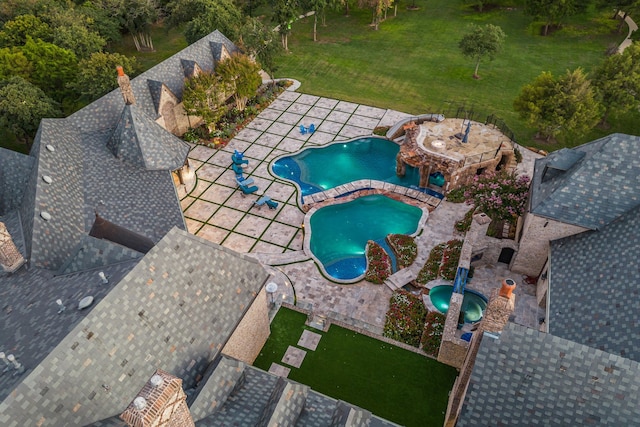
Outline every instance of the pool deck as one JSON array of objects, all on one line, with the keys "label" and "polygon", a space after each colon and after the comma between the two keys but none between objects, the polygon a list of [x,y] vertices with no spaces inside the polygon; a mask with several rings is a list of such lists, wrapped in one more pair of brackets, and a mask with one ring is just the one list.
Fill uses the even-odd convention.
[{"label": "pool deck", "polygon": [[[299,93],[294,90],[287,90],[223,148],[219,150],[195,145],[189,154],[190,164],[196,171],[197,180],[193,189],[178,189],[188,230],[193,234],[241,253],[247,253],[269,266],[279,287],[275,298],[276,302],[294,303],[294,290],[297,305],[381,335],[392,289],[384,285],[376,285],[363,281],[349,285],[338,285],[324,278],[315,264],[303,250],[303,223],[305,214],[297,199],[296,187],[271,175],[267,166],[274,158],[313,146],[321,146],[331,142],[371,135],[375,126],[390,126],[411,114]],[[513,277],[520,286],[517,290],[516,322],[536,328],[538,315],[534,295],[519,275],[513,275],[504,268],[496,267],[478,268],[470,286],[488,296],[490,287],[498,287],[504,277]],[[470,208],[466,205],[443,202],[431,212],[420,242],[419,253],[424,259],[434,245],[457,237],[452,226]],[[252,178],[259,189],[256,193],[245,196],[237,186],[231,164],[231,155],[236,150],[243,152],[248,160],[244,175]],[[252,205],[263,194],[278,202],[278,207],[273,210]],[[300,125],[308,126],[313,123],[317,130],[312,134],[301,134]],[[533,158],[526,152],[523,167],[533,169]]]}]

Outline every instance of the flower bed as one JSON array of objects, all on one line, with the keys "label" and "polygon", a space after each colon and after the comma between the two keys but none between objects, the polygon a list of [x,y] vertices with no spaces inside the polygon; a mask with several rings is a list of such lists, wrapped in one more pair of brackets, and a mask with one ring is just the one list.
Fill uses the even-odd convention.
[{"label": "flower bed", "polygon": [[415,347],[419,347],[423,332],[427,311],[421,298],[403,290],[399,290],[394,292],[390,300],[390,307],[386,315],[386,319],[383,334],[383,336],[402,342]]},{"label": "flower bed", "polygon": [[401,234],[389,234],[386,239],[389,245],[392,249],[396,257],[397,264],[399,269],[410,266],[415,260],[417,256],[417,245],[413,237]]},{"label": "flower bed", "polygon": [[428,354],[437,358],[440,346],[446,318],[444,314],[437,312],[429,312],[426,317],[426,324],[422,340],[422,349]]},{"label": "flower bed", "polygon": [[456,274],[463,242],[460,240],[452,240],[446,243],[442,243],[433,248],[428,259],[416,278],[416,284],[423,285],[428,282],[441,277],[447,280],[454,280]]},{"label": "flower bed", "polygon": [[380,245],[370,240],[367,244],[366,254],[367,264],[367,270],[364,278],[365,280],[375,284],[382,284],[392,273],[392,265],[390,257]]}]

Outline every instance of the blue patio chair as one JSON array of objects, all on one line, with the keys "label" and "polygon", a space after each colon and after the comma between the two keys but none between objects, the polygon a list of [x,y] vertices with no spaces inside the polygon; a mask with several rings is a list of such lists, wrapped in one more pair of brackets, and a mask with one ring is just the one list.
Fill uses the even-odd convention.
[{"label": "blue patio chair", "polygon": [[308,129],[309,133],[313,134],[314,133],[316,129],[315,128],[315,124],[311,124]]},{"label": "blue patio chair", "polygon": [[240,165],[233,163],[232,166],[233,171],[237,174],[235,175],[241,175],[245,172],[244,171],[241,165]]},{"label": "blue patio chair", "polygon": [[278,203],[277,202],[270,199],[265,202],[269,208],[270,209],[276,209],[278,205]]},{"label": "blue patio chair", "polygon": [[249,186],[253,184],[254,183],[254,179],[249,177],[240,176],[236,175],[236,181],[239,187],[240,186]]},{"label": "blue patio chair", "polygon": [[250,186],[240,185],[240,189],[242,190],[243,196],[246,195],[251,194],[257,191],[258,191],[259,188],[256,186]]},{"label": "blue patio chair", "polygon": [[304,125],[301,124],[300,127],[300,132],[303,136],[304,135],[307,133],[307,130]]},{"label": "blue patio chair", "polygon": [[278,205],[278,203],[274,201],[267,195],[263,195],[253,204],[259,208],[264,205],[266,204],[269,208],[270,209],[276,209]]},{"label": "blue patio chair", "polygon": [[247,164],[249,163],[248,159],[245,159],[243,153],[237,152],[237,151],[232,154],[232,160],[234,164],[238,165]]}]

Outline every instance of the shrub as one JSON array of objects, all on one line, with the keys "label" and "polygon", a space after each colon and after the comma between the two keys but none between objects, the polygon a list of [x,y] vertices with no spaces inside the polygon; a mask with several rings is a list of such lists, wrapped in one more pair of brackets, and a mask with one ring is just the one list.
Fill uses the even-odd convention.
[{"label": "shrub", "polygon": [[528,194],[529,183],[530,179],[527,175],[520,176],[504,171],[497,173],[489,173],[474,177],[474,180],[465,193],[465,197],[468,204],[472,204],[480,211],[485,213],[493,220],[513,221],[524,213]]},{"label": "shrub", "polygon": [[440,244],[433,248],[425,264],[418,274],[416,282],[423,285],[432,280],[434,280],[438,277],[438,273],[440,265],[446,244]]},{"label": "shrub", "polygon": [[392,266],[390,257],[380,245],[370,240],[367,244],[366,256],[367,262],[367,268],[364,279],[375,284],[382,284],[392,273]]},{"label": "shrub", "polygon": [[386,240],[394,252],[397,262],[398,268],[404,268],[410,266],[415,260],[417,256],[417,245],[413,237],[401,234],[392,234],[387,236]]},{"label": "shrub", "polygon": [[441,277],[447,280],[454,280],[456,275],[457,269],[459,262],[463,241],[459,240],[452,240],[447,242],[447,246],[443,254],[442,262],[439,271]]},{"label": "shrub", "polygon": [[514,154],[516,162],[517,163],[521,163],[523,159],[522,154],[518,147],[514,147]]},{"label": "shrub", "polygon": [[426,323],[424,333],[422,339],[422,349],[428,354],[437,358],[440,346],[446,318],[444,314],[437,312],[429,312],[426,317]]},{"label": "shrub", "polygon": [[378,126],[374,128],[373,133],[375,135],[382,136],[386,136],[388,129],[389,131],[389,126]]},{"label": "shrub", "polygon": [[383,336],[402,342],[415,347],[419,347],[423,332],[427,311],[423,303],[421,298],[403,290],[399,290],[394,292],[390,300],[390,307],[386,315],[386,319],[384,329]]},{"label": "shrub", "polygon": [[473,215],[475,211],[475,208],[472,208],[466,213],[463,219],[455,223],[454,227],[457,231],[465,233],[469,230],[473,219]]},{"label": "shrub", "polygon": [[468,188],[466,186],[462,186],[447,193],[446,197],[447,201],[454,203],[461,203],[465,201],[465,192]]}]

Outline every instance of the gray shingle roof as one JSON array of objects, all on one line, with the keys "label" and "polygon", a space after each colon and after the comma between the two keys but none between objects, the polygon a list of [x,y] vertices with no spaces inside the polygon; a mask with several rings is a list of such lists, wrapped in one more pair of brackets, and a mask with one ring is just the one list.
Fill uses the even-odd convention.
[{"label": "gray shingle roof", "polygon": [[[33,425],[43,416],[50,425],[85,425],[117,415],[125,408],[159,366],[182,379],[185,388],[194,387],[197,378],[221,350],[268,277],[266,270],[255,260],[174,228],[78,323],[79,311],[70,306],[66,313],[56,317],[51,297],[40,299],[36,294],[25,297],[21,307],[14,308],[21,316],[35,316],[26,310],[27,304],[37,304],[39,309],[55,319],[65,337],[50,340],[55,348],[34,342],[35,357],[46,358],[36,367],[38,360],[24,360],[30,370],[10,394],[11,387],[1,389],[3,401],[0,405],[0,425],[7,427]],[[95,272],[89,275],[78,274],[82,279],[75,286],[83,288],[83,294],[103,289],[100,284],[92,285],[89,279],[99,280]],[[29,288],[34,292],[65,285],[71,280],[46,278],[42,280],[60,280],[60,283],[38,283]],[[49,340],[49,327],[55,335],[55,323],[42,331],[43,320],[34,317],[31,325]],[[33,341],[40,341],[31,331],[13,329],[10,323],[9,328],[17,336],[27,333]],[[1,287],[2,298],[9,287],[13,291],[24,283]],[[28,402],[27,408],[18,402]]]},{"label": "gray shingle roof", "polygon": [[580,342],[595,348],[621,355],[640,362],[640,232],[640,206],[598,231],[583,233],[551,242],[550,287],[549,323],[550,332],[561,337]]},{"label": "gray shingle roof", "polygon": [[580,425],[624,426],[637,425],[640,415],[640,365],[636,362],[551,335],[509,323],[498,340],[491,338],[485,334],[478,353],[462,411],[456,427],[474,426],[557,426]]},{"label": "gray shingle roof", "polygon": [[3,215],[13,210],[18,208],[22,200],[27,179],[35,162],[34,158],[6,149],[0,147],[0,215]]},{"label": "gray shingle roof", "polygon": [[143,254],[109,241],[88,236],[84,236],[81,241],[75,249],[72,256],[67,260],[59,270],[58,274],[68,274],[81,271],[94,269],[126,261],[135,260],[141,258]]},{"label": "gray shingle roof", "polygon": [[120,119],[113,134],[106,145],[110,151],[118,158],[148,170],[176,170],[183,166],[190,148],[188,144],[167,131],[145,114],[135,105],[125,105]]},{"label": "gray shingle roof", "polygon": [[531,210],[534,214],[591,229],[599,229],[634,207],[640,204],[640,137],[621,134],[613,134],[608,136],[572,149],[565,149],[550,153],[547,157],[536,160],[531,189]]}]

